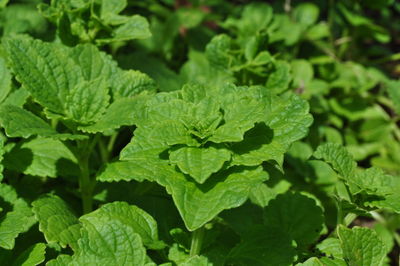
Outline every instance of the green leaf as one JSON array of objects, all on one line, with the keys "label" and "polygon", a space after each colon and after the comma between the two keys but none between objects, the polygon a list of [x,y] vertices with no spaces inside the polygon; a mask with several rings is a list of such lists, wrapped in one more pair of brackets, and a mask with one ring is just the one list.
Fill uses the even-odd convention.
[{"label": "green leaf", "polygon": [[309,86],[314,76],[314,72],[311,64],[307,61],[302,59],[300,59],[292,61],[291,66],[293,78],[293,82],[292,86],[297,89],[307,89]]},{"label": "green leaf", "polygon": [[67,112],[70,118],[81,124],[88,124],[93,122],[97,122],[105,111],[109,103],[110,97],[108,94],[108,89],[107,84],[103,78],[99,78],[94,80],[88,81],[84,81],[80,83],[70,91],[68,96],[66,100]]},{"label": "green leaf", "polygon": [[0,58],[0,103],[1,101],[2,103],[9,93],[11,89],[11,74],[7,67],[6,68],[5,60],[2,58]]},{"label": "green leaf", "polygon": [[34,98],[38,102],[43,106],[56,113],[64,113],[65,104],[68,92],[74,88],[82,78],[80,70],[68,55],[67,51],[60,46],[26,38],[8,39],[5,43],[5,47],[12,63],[13,69],[18,79],[29,91]]},{"label": "green leaf", "polygon": [[81,44],[76,46],[69,50],[69,54],[76,64],[79,66],[84,79],[88,81],[94,80],[100,78],[107,80],[112,77],[117,71],[117,63],[113,60],[111,56],[105,53],[100,51],[97,47],[91,44]]},{"label": "green leaf", "polygon": [[331,165],[333,169],[337,171],[342,177],[346,178],[350,177],[355,170],[357,166],[351,155],[344,147],[339,144],[335,143],[326,143],[319,146],[313,155],[318,159],[322,159],[326,162]]},{"label": "green leaf", "polygon": [[349,266],[367,265],[374,266],[378,266],[383,265],[383,261],[386,256],[385,252],[385,248],[383,243],[378,237],[375,231],[368,228],[356,227],[349,229],[343,226],[339,226],[337,231],[341,244],[343,251],[343,255]]},{"label": "green leaf", "polygon": [[64,140],[65,139],[84,139],[88,136],[80,135],[76,134],[76,135],[64,133],[59,133],[52,128],[44,121],[30,112],[19,107],[11,105],[4,105],[0,107],[0,123],[5,129],[7,137],[20,137],[27,138],[31,136],[36,135],[43,137],[51,137],[51,138]]},{"label": "green leaf", "polygon": [[172,194],[174,202],[185,223],[186,227],[191,231],[198,229],[206,223],[210,221],[223,210],[237,207],[243,204],[246,200],[252,187],[268,179],[267,173],[263,171],[261,167],[245,170],[241,170],[226,172],[220,172],[203,184],[201,185],[188,180],[182,175],[174,171],[169,173],[165,171],[155,176],[154,179],[160,184],[166,187],[168,193]]},{"label": "green leaf", "polygon": [[18,89],[13,91],[12,91],[4,101],[2,104],[5,105],[15,105],[13,106],[23,107],[27,100],[30,95],[28,91],[24,88],[22,87]]},{"label": "green leaf", "polygon": [[0,138],[0,182],[2,181],[4,177],[3,173],[4,167],[4,162],[3,162],[5,150],[4,147],[4,142],[3,138]]},{"label": "green leaf", "polygon": [[324,220],[323,211],[316,203],[313,199],[307,197],[297,193],[294,194],[290,193],[285,193],[287,194],[278,195],[275,199],[270,201],[268,205],[264,209],[264,221],[265,225],[270,227],[278,225],[283,230],[293,239],[296,241],[299,246],[306,246],[314,242],[319,236],[323,227]]},{"label": "green leaf", "polygon": [[55,242],[59,244],[63,247],[70,246],[75,250],[77,249],[77,242],[80,237],[80,232],[81,226],[76,216],[62,199],[54,195],[46,195],[46,196],[37,200],[32,203],[34,213],[39,223],[39,230],[43,233],[45,238],[48,243],[53,243]]},{"label": "green leaf", "polygon": [[291,95],[287,98],[271,96],[266,97],[266,107],[264,119],[265,124],[259,123],[245,134],[244,141],[233,145],[232,148],[235,153],[233,157],[233,164],[242,165],[257,165],[264,161],[274,160],[281,165],[283,160],[283,154],[287,151],[291,144],[307,135],[308,129],[314,120],[309,113],[309,106],[307,102],[295,95]]},{"label": "green leaf", "polygon": [[[2,30],[2,36],[12,36],[24,33],[33,35],[44,34],[48,28],[47,22],[45,18],[39,13],[34,2],[30,1],[31,2],[18,2],[20,3],[13,2],[10,6],[10,4],[5,8],[1,10]],[[4,5],[9,1],[5,0],[1,0],[0,5]]]},{"label": "green leaf", "polygon": [[107,164],[105,168],[97,175],[96,179],[102,182],[108,182],[121,181],[123,180],[128,181],[135,180],[140,182],[146,179],[148,180],[152,178],[152,177],[157,171],[152,168],[148,168],[148,164],[142,164],[140,160],[136,160],[132,161],[128,161],[114,162]]},{"label": "green leaf", "polygon": [[255,123],[260,122],[265,118],[263,104],[258,100],[239,92],[231,95],[220,96],[223,100],[222,106],[224,113],[223,119],[225,123],[217,128],[212,135],[209,140],[216,143],[227,142],[238,142],[243,140],[243,134],[250,129],[254,127]]},{"label": "green leaf", "polygon": [[341,246],[340,240],[336,238],[327,238],[317,245],[318,250],[319,250],[323,253],[328,256],[332,256],[335,258],[343,258],[343,252]]},{"label": "green leaf", "polygon": [[151,249],[158,249],[163,248],[163,244],[158,239],[158,233],[157,224],[155,220],[147,213],[141,209],[135,206],[130,205],[124,202],[114,202],[105,205],[93,212],[84,216],[85,221],[90,221],[91,218],[95,217],[96,221],[100,222],[103,221],[105,223],[109,221],[116,221],[120,222],[125,225],[131,227],[135,233],[139,234],[142,240],[143,244]]},{"label": "green leaf", "polygon": [[386,88],[393,103],[397,114],[400,114],[400,82],[398,81],[390,81],[386,83]]},{"label": "green leaf", "polygon": [[230,161],[231,154],[228,150],[224,149],[218,149],[212,146],[207,148],[187,147],[180,148],[170,153],[170,162],[176,164],[183,173],[188,174],[195,179],[197,183],[203,184],[211,175],[211,174],[215,173],[221,169],[225,162]]},{"label": "green leaf", "polygon": [[26,174],[31,175],[46,177],[71,176],[75,176],[79,175],[79,171],[78,162],[74,155],[61,141],[45,138],[37,138],[32,140],[18,144],[5,154],[4,159],[4,166],[9,169]]},{"label": "green leaf", "polygon": [[144,17],[138,15],[134,15],[128,19],[125,23],[113,30],[112,34],[112,38],[106,39],[96,39],[96,42],[100,44],[118,41],[126,41],[134,39],[145,39],[151,37],[151,33],[149,29],[149,25],[147,21]]},{"label": "green leaf", "polygon": [[209,62],[211,66],[217,69],[225,71],[229,71],[234,63],[234,57],[228,52],[231,48],[232,43],[232,39],[228,36],[224,34],[221,34],[216,36],[207,44],[206,49],[206,55]]},{"label": "green leaf", "polygon": [[78,127],[80,131],[92,133],[103,132],[111,130],[120,128],[122,126],[126,126],[136,124],[141,118],[144,108],[144,104],[146,100],[146,96],[139,96],[132,98],[121,98],[117,100],[110,104],[108,108],[105,112],[103,116],[99,118],[97,122],[91,125],[83,126]]},{"label": "green leaf", "polygon": [[139,158],[152,158],[156,157],[162,152],[168,149],[169,145],[182,144],[190,144],[194,146],[197,142],[192,138],[184,125],[180,121],[167,120],[155,125],[151,127],[140,127],[135,130],[135,137],[131,141],[121,152],[120,159],[123,160],[135,160]]},{"label": "green leaf", "polygon": [[279,266],[290,265],[295,261],[296,251],[292,243],[290,236],[280,229],[276,227],[255,227],[248,232],[248,233],[238,245],[231,250],[228,260],[235,265],[244,266],[250,265],[259,266],[269,265],[274,266]]},{"label": "green leaf", "polygon": [[67,255],[60,255],[55,259],[51,260],[45,264],[47,265],[45,266],[66,266],[70,265],[73,261],[73,258],[71,256]]},{"label": "green leaf", "polygon": [[384,196],[389,195],[394,193],[394,188],[398,187],[400,186],[400,182],[397,181],[398,178],[393,176],[387,175],[379,168],[372,167],[363,171],[358,172],[352,176],[350,181],[358,186],[359,191],[352,191],[354,194],[362,192],[371,195]]},{"label": "green leaf", "polygon": [[265,3],[250,3],[245,6],[240,19],[232,18],[234,17],[229,17],[223,24],[223,26],[235,29],[237,28],[240,36],[251,36],[258,35],[267,28],[273,18],[273,10],[271,6]]},{"label": "green leaf", "polygon": [[101,10],[100,15],[101,19],[103,19],[105,23],[109,24],[113,24],[114,20],[117,20],[114,22],[118,22],[117,18],[119,17],[118,14],[123,11],[126,7],[127,5],[127,1],[125,0],[102,0],[101,3]]},{"label": "green leaf", "polygon": [[145,74],[138,71],[131,70],[127,71],[120,71],[112,77],[112,91],[114,100],[126,97],[132,97],[144,91],[152,92],[156,90],[156,85],[155,81]]},{"label": "green leaf", "polygon": [[79,265],[136,265],[140,266],[145,264],[146,252],[142,244],[141,238],[130,225],[128,225],[116,219],[104,219],[101,215],[97,215],[92,213],[87,216],[82,216],[80,220],[83,226],[82,237],[78,242],[79,249],[72,258],[75,263]]},{"label": "green leaf", "polygon": [[[27,203],[24,199],[18,197],[15,191],[11,186],[4,184],[0,184],[0,197],[3,199],[0,206],[3,210],[3,211],[0,215],[0,247],[10,250],[14,248],[15,240],[21,233],[25,232],[36,222],[31,210]],[[12,206],[12,210],[4,213],[4,209],[5,210],[8,210],[8,206],[3,206],[4,203],[8,204]]]},{"label": "green leaf", "polygon": [[307,259],[305,262],[296,264],[296,266],[325,266],[319,259],[315,257],[310,257],[312,258]]},{"label": "green leaf", "polygon": [[208,261],[207,257],[201,256],[196,255],[189,258],[183,262],[178,265],[183,266],[212,266],[213,264]]},{"label": "green leaf", "polygon": [[20,254],[13,264],[11,265],[16,266],[33,266],[38,265],[43,262],[44,262],[45,258],[46,249],[46,245],[42,243],[38,243],[34,245],[33,245]]},{"label": "green leaf", "polygon": [[277,94],[282,92],[288,89],[289,85],[290,82],[292,78],[291,75],[291,69],[290,65],[285,61],[279,60],[275,62],[274,67],[274,71],[269,75],[266,83],[266,87],[269,89],[273,90]]},{"label": "green leaf", "polygon": [[295,7],[293,11],[293,15],[295,20],[299,23],[305,26],[310,26],[316,23],[317,19],[318,21],[319,11],[318,6],[312,3],[302,3]]}]

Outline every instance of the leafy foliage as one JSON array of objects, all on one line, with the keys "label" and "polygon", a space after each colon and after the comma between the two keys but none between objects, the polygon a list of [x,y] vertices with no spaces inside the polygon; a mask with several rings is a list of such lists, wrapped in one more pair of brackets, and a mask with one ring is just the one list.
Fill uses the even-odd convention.
[{"label": "leafy foliage", "polygon": [[396,48],[400,31],[400,4],[393,0],[365,1],[270,1],[158,0],[138,1],[116,0],[14,0],[0,0],[0,265],[144,265],[214,266],[233,265],[302,265],[379,266],[399,264],[400,228],[400,124],[399,55]]}]

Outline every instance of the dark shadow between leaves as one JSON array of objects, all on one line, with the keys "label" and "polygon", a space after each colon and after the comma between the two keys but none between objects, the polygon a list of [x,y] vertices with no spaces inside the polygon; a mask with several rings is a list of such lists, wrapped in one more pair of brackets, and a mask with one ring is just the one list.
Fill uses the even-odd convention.
[{"label": "dark shadow between leaves", "polygon": [[56,177],[63,176],[78,177],[80,173],[80,170],[78,165],[72,161],[65,158],[61,158],[56,161]]},{"label": "dark shadow between leaves", "polygon": [[263,145],[271,143],[272,140],[274,135],[273,130],[264,123],[256,123],[255,126],[244,134],[244,140],[238,143],[233,144],[232,146],[232,150],[237,154],[241,155],[258,149]]},{"label": "dark shadow between leaves", "polygon": [[221,183],[225,181],[229,175],[243,172],[246,170],[253,170],[257,168],[259,166],[235,166],[226,170],[220,171],[211,175],[203,184],[200,184],[193,180],[194,179],[190,176],[185,174],[185,176],[188,182],[196,183],[196,187],[204,193],[206,193],[212,189],[219,183]]},{"label": "dark shadow between leaves", "polygon": [[21,148],[21,144],[19,144],[14,147],[7,153],[4,156],[3,163],[6,169],[7,169],[22,173],[32,164],[33,160],[33,153],[31,149],[23,148]]}]

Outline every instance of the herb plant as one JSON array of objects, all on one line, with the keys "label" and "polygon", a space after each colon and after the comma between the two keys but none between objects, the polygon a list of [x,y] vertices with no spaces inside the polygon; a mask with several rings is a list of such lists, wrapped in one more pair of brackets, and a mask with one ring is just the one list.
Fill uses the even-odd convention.
[{"label": "herb plant", "polygon": [[273,265],[337,265],[361,266],[398,265],[400,245],[400,128],[400,97],[396,45],[400,24],[395,18],[400,15],[400,5],[394,1],[337,2],[333,1],[196,1],[153,0],[139,1],[113,0],[20,0],[0,2],[1,47],[0,54],[0,265],[133,265],[187,265]]}]

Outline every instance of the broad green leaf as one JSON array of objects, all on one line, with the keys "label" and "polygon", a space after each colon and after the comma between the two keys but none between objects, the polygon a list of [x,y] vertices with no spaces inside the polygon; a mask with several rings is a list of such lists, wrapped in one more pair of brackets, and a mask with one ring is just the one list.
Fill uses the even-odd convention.
[{"label": "broad green leaf", "polygon": [[283,230],[293,239],[296,241],[299,246],[305,246],[314,242],[319,236],[323,227],[324,220],[323,211],[316,203],[313,199],[307,197],[297,193],[293,194],[291,193],[287,193],[282,195],[278,195],[275,199],[270,201],[268,205],[264,209],[264,221],[265,225],[270,227],[278,225]]},{"label": "broad green leaf", "polygon": [[339,144],[333,143],[326,143],[319,146],[315,152],[314,156],[319,159],[323,159],[323,160],[331,165],[333,169],[337,171],[341,176],[345,178],[349,178],[355,170],[356,166],[356,162],[353,159],[351,155],[344,147]]},{"label": "broad green leaf", "polygon": [[225,162],[230,161],[231,153],[226,149],[219,149],[212,146],[207,148],[187,147],[180,148],[170,153],[170,162],[176,164],[183,173],[188,174],[195,179],[198,183],[202,184],[209,178],[211,174],[215,173],[221,169]]},{"label": "broad green leaf", "polygon": [[212,266],[213,264],[208,261],[207,257],[197,255],[189,258],[183,262],[178,265],[182,266]]},{"label": "broad green leaf", "polygon": [[17,145],[4,155],[4,166],[9,169],[26,174],[31,175],[46,177],[71,176],[75,176],[79,175],[78,161],[73,154],[61,141],[47,138],[37,138]]},{"label": "broad green leaf", "polygon": [[222,106],[224,113],[223,119],[225,123],[216,129],[212,135],[209,140],[216,143],[227,142],[238,142],[243,140],[243,134],[250,129],[254,127],[255,123],[260,122],[265,118],[263,104],[255,99],[245,96],[241,95],[239,93],[230,97],[227,94],[226,98],[222,96],[224,98]]},{"label": "broad green leaf", "polygon": [[4,139],[2,138],[0,138],[0,182],[2,181],[4,177],[3,173],[4,167],[4,162],[3,162],[5,150],[4,149]]},{"label": "broad green leaf", "polygon": [[110,97],[108,93],[108,89],[106,81],[102,78],[98,78],[90,81],[84,81],[80,83],[70,91],[68,96],[66,100],[67,112],[70,118],[79,123],[84,124],[88,124],[93,122],[97,122],[105,111],[109,103]]},{"label": "broad green leaf", "polygon": [[144,91],[152,92],[156,90],[156,85],[155,81],[145,74],[138,71],[130,70],[128,71],[121,71],[117,72],[117,74],[112,77],[112,81],[111,87],[114,100],[126,97],[132,97]]},{"label": "broad green leaf", "polygon": [[126,41],[134,39],[145,39],[151,37],[151,33],[149,29],[149,25],[146,19],[139,15],[134,15],[129,18],[125,23],[113,30],[112,34],[112,38],[104,39],[96,39],[96,42],[100,44],[118,41]]},{"label": "broad green leaf", "polygon": [[[192,112],[194,108],[194,104],[190,103],[190,102],[178,99],[171,99],[167,102],[163,101],[164,102],[157,102],[157,98],[155,98],[155,102],[149,108],[148,113],[148,117],[152,122],[159,123],[163,120],[180,120],[188,114]],[[172,97],[176,97],[175,94],[166,94],[168,95],[172,95]]]},{"label": "broad green leaf", "polygon": [[107,164],[105,168],[97,175],[96,179],[102,182],[108,182],[119,181],[123,180],[128,181],[135,180],[140,182],[146,179],[148,180],[152,178],[153,175],[157,173],[153,168],[148,168],[148,165],[141,164],[141,161],[136,160],[132,161],[122,161],[114,162]]},{"label": "broad green leaf", "polygon": [[63,113],[68,92],[77,85],[82,78],[80,70],[70,57],[68,57],[66,49],[54,44],[46,43],[38,40],[34,40],[26,38],[17,38],[13,39],[8,39],[5,43],[6,50],[12,63],[13,69],[16,74],[18,79],[37,101],[43,106],[56,113]]},{"label": "broad green leaf", "polygon": [[0,102],[4,102],[3,101],[7,96],[9,93],[11,89],[11,74],[7,67],[6,68],[5,60],[2,58],[0,58]]},{"label": "broad green leaf", "polygon": [[319,8],[315,4],[309,3],[302,3],[295,7],[293,11],[293,15],[295,20],[299,23],[305,26],[309,26],[313,25],[317,21],[319,14]]},{"label": "broad green leaf", "polygon": [[156,175],[154,178],[158,183],[166,187],[168,193],[172,194],[174,202],[185,223],[186,227],[191,231],[198,229],[206,223],[210,221],[223,210],[237,207],[243,204],[246,200],[252,187],[268,179],[267,173],[263,171],[261,167],[245,170],[237,169],[237,171],[220,172],[211,179],[200,185],[192,181],[187,180],[184,176],[176,172],[171,174],[167,173]]},{"label": "broad green leaf", "polygon": [[0,120],[1,126],[5,128],[6,134],[9,137],[20,137],[27,138],[31,136],[36,135],[43,137],[51,137],[51,138],[64,140],[65,139],[84,139],[88,136],[80,135],[76,134],[76,135],[64,133],[59,133],[52,128],[44,121],[30,112],[19,107],[10,105],[5,105],[0,107]]},{"label": "broad green leaf", "polygon": [[192,146],[196,146],[197,142],[193,139],[184,125],[178,121],[168,120],[170,121],[163,121],[160,123],[150,127],[140,127],[135,130],[135,134],[130,143],[121,151],[120,160],[134,160],[138,158],[152,157],[157,156],[162,152],[169,148],[169,145],[182,144],[186,144]]},{"label": "broad green leaf", "polygon": [[142,243],[140,235],[136,233],[132,227],[116,219],[109,219],[105,220],[103,217],[90,214],[89,216],[82,216],[80,220],[83,226],[82,235],[78,242],[78,250],[74,256],[72,261],[79,265],[136,265],[140,266],[145,264],[146,253]]},{"label": "broad green leaf", "polygon": [[13,264],[11,265],[16,266],[33,266],[41,264],[45,260],[46,246],[44,243],[38,243],[34,245],[33,245],[29,248],[20,254]]},{"label": "broad green leaf", "polygon": [[145,266],[146,252],[142,244],[140,236],[134,232],[132,228],[118,221],[98,219],[100,217],[91,217],[87,220],[84,216],[80,218],[83,225],[82,236],[78,242],[78,250],[71,256],[61,255],[47,263],[46,265],[53,266],[84,265],[132,265]]},{"label": "broad green leaf", "polygon": [[72,48],[69,52],[71,56],[75,63],[79,66],[84,79],[88,81],[94,80],[100,78],[107,80],[113,76],[117,71],[117,63],[112,60],[111,56],[101,51],[95,46],[91,44],[81,44]]},{"label": "broad green leaf", "polygon": [[381,170],[377,168],[370,168],[356,175],[355,182],[365,194],[372,196],[363,198],[364,205],[371,207],[388,209],[397,213],[400,213],[400,197],[398,196],[398,192],[400,188],[400,181],[397,176],[387,175]]},{"label": "broad green leaf", "polygon": [[273,141],[274,133],[272,129],[271,129],[263,123],[255,124],[255,127],[246,132],[244,135],[243,141],[236,143],[232,144],[233,158],[233,164],[236,165],[250,165],[248,166],[258,165],[264,161],[272,160],[276,160],[277,162],[281,162],[285,149],[278,144]]},{"label": "broad green leaf", "polygon": [[293,78],[293,82],[292,86],[297,89],[306,89],[308,88],[310,83],[314,76],[314,72],[312,66],[308,61],[300,59],[292,61],[291,66]]},{"label": "broad green leaf", "polygon": [[349,229],[343,226],[339,226],[337,231],[341,244],[343,251],[343,255],[349,266],[357,266],[362,265],[369,266],[378,266],[383,265],[383,261],[386,256],[385,252],[385,248],[383,243],[378,237],[376,233],[372,230],[368,228],[356,227]]},{"label": "broad green leaf", "polygon": [[343,258],[343,252],[341,246],[340,240],[336,238],[327,238],[317,245],[318,250],[319,250],[327,256],[331,256],[335,258]]},{"label": "broad green leaf", "polygon": [[227,71],[219,70],[210,67],[210,64],[205,54],[195,50],[191,50],[189,53],[189,59],[182,67],[180,71],[180,75],[185,82],[197,82],[204,85],[208,87],[214,87],[221,86],[229,82],[230,83],[234,82],[234,78],[231,74],[226,72]]},{"label": "broad green leaf", "polygon": [[315,257],[310,257],[312,258],[307,259],[305,262],[296,264],[296,266],[325,266],[319,259]]},{"label": "broad green leaf", "polygon": [[156,249],[163,248],[163,244],[158,239],[158,235],[157,224],[155,220],[147,213],[141,209],[135,206],[129,205],[124,202],[114,202],[105,205],[93,212],[84,216],[84,219],[90,221],[91,218],[95,217],[99,222],[102,221],[106,222],[109,221],[118,221],[127,226],[131,227],[135,233],[139,234],[141,238],[144,245],[152,249]]},{"label": "broad green leaf", "polygon": [[27,100],[30,95],[28,91],[24,88],[22,87],[18,89],[13,91],[12,91],[4,101],[2,104],[5,105],[15,105],[13,106],[23,107]]},{"label": "broad green leaf", "polygon": [[232,148],[236,154],[233,157],[233,164],[257,165],[264,161],[274,160],[281,165],[283,160],[283,154],[287,151],[291,144],[307,135],[308,129],[314,120],[309,113],[309,108],[308,103],[296,95],[291,95],[285,98],[281,97],[266,97],[266,107],[264,120],[265,124],[259,123],[245,134],[244,141],[233,145]]},{"label": "broad green leaf", "polygon": [[398,182],[396,177],[385,174],[382,170],[378,168],[373,167],[362,171],[358,172],[353,175],[351,179],[351,182],[355,183],[360,191],[352,191],[354,194],[362,192],[371,195],[383,196],[384,198],[386,195],[395,194],[395,188],[400,187],[400,182]]},{"label": "broad green leaf", "polygon": [[[13,36],[17,34],[24,34],[24,33],[32,35],[44,34],[48,28],[47,22],[45,18],[39,13],[34,2],[16,2],[12,1],[12,4],[7,5],[7,7],[1,10],[2,32],[2,36]],[[4,5],[9,0],[1,0],[0,5]]]},{"label": "broad green leaf", "polygon": [[206,55],[209,62],[211,66],[219,70],[225,71],[229,71],[234,63],[234,56],[229,53],[231,48],[232,43],[232,39],[228,36],[224,34],[215,36],[207,45],[206,48]]},{"label": "broad green leaf", "polygon": [[70,246],[75,250],[77,249],[77,241],[80,237],[80,232],[81,226],[76,216],[62,199],[54,195],[48,195],[37,200],[32,203],[34,213],[39,223],[39,230],[44,233],[45,238],[48,243],[53,243],[55,242],[59,244],[63,247]]},{"label": "broad green leaf", "polygon": [[325,266],[348,266],[347,262],[345,260],[341,259],[333,259],[325,257],[321,257],[320,260],[323,264]]},{"label": "broad green leaf", "polygon": [[67,266],[72,264],[73,260],[73,258],[71,256],[67,255],[60,255],[55,259],[53,259],[46,263],[46,266]]},{"label": "broad green leaf", "polygon": [[291,75],[291,68],[289,64],[285,61],[277,60],[274,65],[274,70],[268,77],[266,84],[266,88],[273,90],[276,93],[280,93],[288,89],[289,85],[290,82],[292,78]]},{"label": "broad green leaf", "polygon": [[333,259],[326,257],[319,258],[313,257],[312,257],[305,261],[306,262],[296,264],[296,266],[348,266],[348,265],[344,260],[340,259]]},{"label": "broad green leaf", "polygon": [[279,266],[290,265],[295,261],[296,251],[291,239],[290,236],[278,227],[268,227],[260,226],[252,229],[237,246],[233,248],[229,254],[228,260],[235,265],[239,265],[248,266],[246,265],[263,266],[267,265],[274,266]]},{"label": "broad green leaf", "polygon": [[102,0],[101,3],[101,10],[100,17],[107,23],[113,24],[113,22],[119,13],[124,10],[127,5],[127,1],[125,0]]},{"label": "broad green leaf", "polygon": [[386,83],[386,88],[393,103],[396,111],[399,115],[400,113],[400,82],[398,81],[390,81]]},{"label": "broad green leaf", "polygon": [[273,17],[273,10],[271,6],[265,3],[253,3],[249,2],[251,3],[246,5],[241,15],[241,19],[238,19],[231,17],[226,20],[223,24],[223,26],[235,29],[237,28],[241,36],[252,36],[260,34],[264,30],[265,30],[271,21]]},{"label": "broad green leaf", "polygon": [[[15,240],[21,233],[25,232],[36,222],[30,207],[27,202],[23,199],[18,197],[15,191],[11,186],[4,184],[0,184],[0,198],[2,198],[2,202],[0,206],[3,210],[0,214],[0,247],[10,250],[14,248]],[[5,213],[4,214],[4,210],[9,210],[7,206],[3,206],[4,203],[8,204],[12,206],[12,210]]]},{"label": "broad green leaf", "polygon": [[117,129],[122,126],[132,125],[140,121],[142,112],[144,109],[144,104],[146,100],[146,96],[139,96],[132,98],[121,98],[111,103],[105,112],[103,116],[99,118],[97,122],[91,125],[85,126],[81,126],[78,128],[82,131],[91,133],[102,132],[108,131],[113,129]]}]

